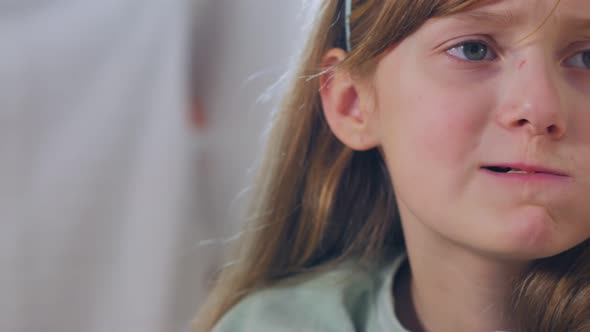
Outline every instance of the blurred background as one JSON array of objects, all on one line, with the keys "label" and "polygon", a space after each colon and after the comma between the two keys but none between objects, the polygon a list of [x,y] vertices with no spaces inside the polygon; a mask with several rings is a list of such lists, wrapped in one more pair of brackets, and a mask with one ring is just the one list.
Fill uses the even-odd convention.
[{"label": "blurred background", "polygon": [[223,263],[223,251],[244,220],[241,214],[248,198],[247,189],[264,145],[264,133],[284,88],[282,78],[302,46],[303,0],[0,0],[0,321],[0,332],[139,332],[186,331],[207,293],[207,281]]}]

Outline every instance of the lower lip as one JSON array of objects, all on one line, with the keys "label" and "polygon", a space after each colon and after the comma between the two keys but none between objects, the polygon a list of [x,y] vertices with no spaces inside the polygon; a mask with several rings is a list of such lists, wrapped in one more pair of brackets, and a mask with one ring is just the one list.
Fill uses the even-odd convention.
[{"label": "lower lip", "polygon": [[546,173],[531,173],[527,174],[521,173],[505,173],[495,172],[484,168],[483,171],[488,174],[495,177],[499,180],[510,181],[514,183],[521,184],[528,183],[551,184],[568,183],[571,179],[571,177],[565,176]]}]

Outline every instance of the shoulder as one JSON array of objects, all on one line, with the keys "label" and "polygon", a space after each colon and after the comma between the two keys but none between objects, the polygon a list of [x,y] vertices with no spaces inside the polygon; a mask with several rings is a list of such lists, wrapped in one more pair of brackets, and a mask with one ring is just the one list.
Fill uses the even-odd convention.
[{"label": "shoulder", "polygon": [[354,261],[348,261],[331,267],[322,271],[312,272],[289,279],[279,285],[253,293],[239,303],[225,315],[213,331],[218,332],[288,332],[292,331],[305,332],[342,332],[365,331],[363,327],[375,306],[378,291],[383,283],[383,268],[376,264],[372,265],[364,264]]}]

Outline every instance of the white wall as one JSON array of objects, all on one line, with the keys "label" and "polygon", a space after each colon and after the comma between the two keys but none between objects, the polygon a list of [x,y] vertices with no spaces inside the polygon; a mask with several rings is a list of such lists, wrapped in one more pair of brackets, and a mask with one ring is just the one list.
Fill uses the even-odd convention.
[{"label": "white wall", "polygon": [[194,75],[210,115],[210,129],[193,135],[186,126],[188,63],[189,19],[188,0],[123,0],[81,1],[65,0],[10,2],[0,0],[0,41],[4,44],[0,58],[0,266],[0,330],[8,332],[134,332],[178,331],[186,329],[205,293],[204,275],[220,263],[221,245],[205,245],[235,232],[240,221],[237,209],[231,210],[231,203],[247,182],[247,173],[261,147],[261,136],[273,103],[257,104],[257,99],[286,69],[299,37],[300,1],[269,0],[197,0],[195,23],[206,22],[213,39],[195,35],[194,55],[204,67]]}]

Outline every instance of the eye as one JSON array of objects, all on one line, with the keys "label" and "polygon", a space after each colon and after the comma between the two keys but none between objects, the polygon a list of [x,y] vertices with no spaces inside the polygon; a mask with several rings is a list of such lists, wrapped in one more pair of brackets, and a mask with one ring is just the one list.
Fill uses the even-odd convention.
[{"label": "eye", "polygon": [[568,66],[581,68],[586,69],[590,69],[590,50],[585,50],[587,51],[580,52],[571,57],[564,62]]},{"label": "eye", "polygon": [[447,52],[450,55],[466,61],[493,61],[497,57],[495,53],[491,50],[489,46],[483,42],[475,41],[468,41],[455,46],[449,49]]}]

